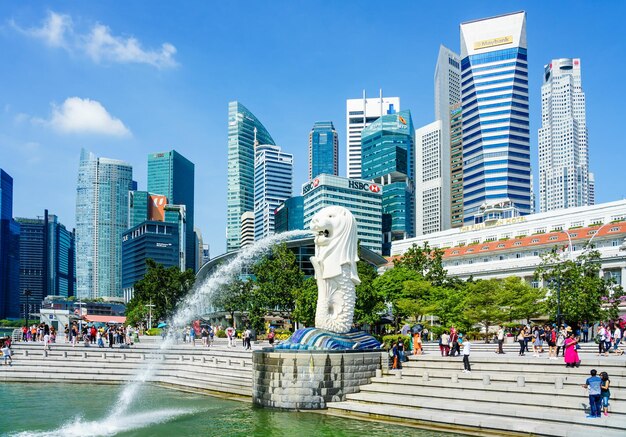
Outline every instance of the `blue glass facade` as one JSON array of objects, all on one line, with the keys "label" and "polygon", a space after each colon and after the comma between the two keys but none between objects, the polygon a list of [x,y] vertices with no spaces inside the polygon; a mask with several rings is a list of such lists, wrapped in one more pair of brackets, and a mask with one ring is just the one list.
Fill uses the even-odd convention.
[{"label": "blue glass facade", "polygon": [[384,115],[364,129],[361,136],[362,170],[363,178],[377,182],[382,186],[382,214],[383,232],[382,255],[389,255],[392,241],[413,237],[415,232],[415,206],[413,177],[414,173],[414,149],[415,145],[414,130],[410,111],[401,111],[395,114]]},{"label": "blue glass facade", "polygon": [[4,170],[0,169],[0,319],[9,318],[17,318],[20,316],[19,311],[19,241],[20,225],[12,218],[13,210],[13,178],[8,174]]},{"label": "blue glass facade", "polygon": [[258,144],[276,145],[269,133],[257,118],[241,103],[235,101],[229,103],[228,112],[228,144],[227,231],[227,252],[239,249],[241,238],[241,221],[243,213],[254,211],[254,169],[255,153],[254,149],[255,137]]},{"label": "blue glass facade", "polygon": [[150,197],[148,191],[131,191],[129,194],[129,211],[128,228],[134,227],[147,220],[148,220],[149,207]]},{"label": "blue glass facade", "polygon": [[124,232],[122,239],[122,286],[124,290],[133,288],[135,283],[143,278],[147,270],[146,260],[150,259],[167,267],[179,267],[179,228],[177,224],[173,223],[154,221],[146,221]]},{"label": "blue glass facade", "polygon": [[194,179],[195,167],[193,163],[176,151],[150,154],[148,158],[148,193],[163,195],[167,197],[168,204],[185,205],[186,211],[186,268],[196,271],[195,243],[194,226]]},{"label": "blue glass facade", "polygon": [[122,161],[99,157],[82,149],[78,175],[76,217],[76,260],[77,296],[82,298],[121,297],[122,293],[121,281],[122,235],[128,226],[128,199],[132,184],[132,166]]},{"label": "blue glass facade", "polygon": [[26,299],[23,293],[28,289],[31,293],[29,300],[29,314],[38,311],[42,301],[48,294],[48,255],[47,244],[48,236],[47,215],[43,218],[32,219],[26,218],[17,218],[16,220],[20,225],[20,242],[19,246],[20,256],[20,276],[19,280],[20,296],[20,315],[24,317],[26,309]]},{"label": "blue glass facade", "polygon": [[[510,201],[521,215],[532,213],[528,89],[528,69],[524,13],[516,13],[467,23],[461,24],[462,50],[461,71],[463,170],[463,224],[468,225],[476,223],[479,219],[481,207]],[[499,29],[488,39],[485,29]]]},{"label": "blue glass facade", "polygon": [[303,196],[296,196],[288,199],[275,210],[275,232],[278,233],[294,230],[300,230],[304,229],[304,200]]},{"label": "blue glass facade", "polygon": [[315,122],[309,136],[309,180],[321,174],[325,174],[338,175],[338,135],[331,121]]}]

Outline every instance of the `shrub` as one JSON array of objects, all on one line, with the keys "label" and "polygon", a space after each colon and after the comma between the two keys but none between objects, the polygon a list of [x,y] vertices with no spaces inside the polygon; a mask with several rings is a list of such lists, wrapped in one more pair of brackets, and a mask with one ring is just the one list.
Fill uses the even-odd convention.
[{"label": "shrub", "polygon": [[411,339],[409,335],[404,336],[400,335],[385,335],[382,337],[383,347],[385,349],[390,349],[395,341],[400,337],[403,339],[405,345],[405,349],[408,349],[410,340]]},{"label": "shrub", "polygon": [[226,338],[227,336],[225,330],[218,330],[215,335],[216,335],[217,338]]},{"label": "shrub", "polygon": [[159,328],[152,328],[146,331],[145,330],[145,334],[149,336],[156,336],[161,335],[161,331],[163,331]]}]

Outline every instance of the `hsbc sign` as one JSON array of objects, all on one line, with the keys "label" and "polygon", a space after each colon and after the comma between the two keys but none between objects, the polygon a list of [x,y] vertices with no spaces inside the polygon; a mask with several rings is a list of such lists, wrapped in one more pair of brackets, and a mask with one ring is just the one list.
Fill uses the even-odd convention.
[{"label": "hsbc sign", "polygon": [[377,185],[373,183],[369,183],[363,182],[356,180],[352,180],[348,181],[348,187],[352,189],[355,189],[361,191],[370,191],[374,193],[376,193],[380,192],[381,188]]}]

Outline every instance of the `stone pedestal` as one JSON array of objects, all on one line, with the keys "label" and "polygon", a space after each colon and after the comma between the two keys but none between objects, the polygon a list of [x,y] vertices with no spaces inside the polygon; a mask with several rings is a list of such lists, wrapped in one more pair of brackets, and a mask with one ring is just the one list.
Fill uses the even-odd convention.
[{"label": "stone pedestal", "polygon": [[387,353],[383,351],[316,351],[312,350],[292,351],[284,350],[276,351],[270,348],[253,352],[253,403],[260,406],[295,410],[318,409],[325,409],[328,402],[345,400],[346,394],[358,392],[360,385],[367,384],[387,362]]}]

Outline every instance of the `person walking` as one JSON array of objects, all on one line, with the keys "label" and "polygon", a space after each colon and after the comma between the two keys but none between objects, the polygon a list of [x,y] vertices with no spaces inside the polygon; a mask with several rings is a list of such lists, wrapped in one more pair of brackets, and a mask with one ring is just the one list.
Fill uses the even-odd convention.
[{"label": "person walking", "polygon": [[[403,340],[402,337],[398,337],[397,347],[399,362],[401,363],[405,362],[405,345]],[[401,369],[401,364],[400,367]]]},{"label": "person walking", "polygon": [[251,350],[251,332],[249,328],[247,327],[244,332],[243,334],[244,340],[245,350]]},{"label": "person walking", "polygon": [[460,355],[460,352],[458,340],[459,339],[458,335],[458,331],[457,331],[453,328],[451,329],[450,340],[450,356],[452,357]]},{"label": "person walking", "polygon": [[622,335],[622,331],[619,325],[620,324],[615,324],[615,327],[613,335],[613,348],[615,352],[619,349],[619,345],[621,341]]},{"label": "person walking", "polygon": [[447,330],[442,333],[440,342],[441,342],[440,348],[442,357],[443,356],[447,356],[449,355],[450,347],[450,337]]},{"label": "person walking", "polygon": [[103,341],[101,332],[98,330],[96,333],[97,346],[100,348],[104,348],[104,343]]},{"label": "person walking", "polygon": [[273,328],[270,328],[270,330],[267,337],[269,342],[270,346],[273,346],[275,337],[275,333]]},{"label": "person walking", "polygon": [[400,356],[398,348],[398,343],[394,342],[392,346],[391,354],[392,358],[392,369],[402,369],[402,363],[400,359]]},{"label": "person walking", "polygon": [[520,350],[519,351],[518,356],[525,356],[525,346],[526,332],[526,328],[521,327],[516,338],[520,346]]},{"label": "person walking", "polygon": [[460,339],[460,340],[463,347],[462,351],[463,357],[463,362],[464,368],[463,373],[471,373],[471,368],[469,360],[471,346],[471,342],[466,338]]},{"label": "person walking", "polygon": [[565,341],[565,349],[564,360],[567,367],[580,367],[580,360],[576,349],[576,345],[578,341],[575,337],[573,332],[570,331]]},{"label": "person walking", "polygon": [[3,365],[7,365],[7,361],[9,366],[12,366],[12,355],[10,347],[8,342],[5,342],[3,345],[1,350],[2,352],[3,361]]},{"label": "person walking", "polygon": [[583,340],[581,340],[585,343],[588,342],[589,332],[589,324],[585,321],[582,326],[581,332],[582,331]]},{"label": "person walking", "polygon": [[602,379],[597,376],[597,372],[594,368],[590,372],[590,377],[586,381],[583,387],[588,390],[590,409],[590,413],[586,418],[597,418],[601,417],[601,391]]},{"label": "person walking", "polygon": [[503,347],[505,332],[503,325],[499,325],[499,328],[497,332],[498,349],[497,354],[504,354]]},{"label": "person walking", "polygon": [[235,330],[234,328],[229,326],[226,330],[226,334],[228,339],[228,347],[235,347],[236,345],[234,340]]},{"label": "person walking", "polygon": [[597,330],[596,342],[598,343],[598,356],[602,355],[604,352],[604,347],[606,339],[606,330],[603,323],[601,322]]},{"label": "person walking", "polygon": [[557,335],[556,326],[552,325],[549,329],[547,333],[547,339],[549,350],[549,359],[553,360],[557,360]]},{"label": "person walking", "polygon": [[556,343],[556,357],[558,357],[561,350],[562,348],[563,355],[563,357],[565,352],[564,343],[565,345],[566,332],[563,328],[562,325],[559,331]]}]

